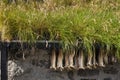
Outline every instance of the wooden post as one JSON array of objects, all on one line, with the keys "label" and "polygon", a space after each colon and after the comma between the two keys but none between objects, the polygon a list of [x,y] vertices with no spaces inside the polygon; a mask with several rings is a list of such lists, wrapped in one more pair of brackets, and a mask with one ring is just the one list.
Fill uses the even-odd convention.
[{"label": "wooden post", "polygon": [[8,46],[7,42],[1,42],[1,46],[0,44],[1,48],[1,80],[8,80],[8,76],[7,67],[8,56],[7,58],[8,55],[7,50],[7,44]]}]

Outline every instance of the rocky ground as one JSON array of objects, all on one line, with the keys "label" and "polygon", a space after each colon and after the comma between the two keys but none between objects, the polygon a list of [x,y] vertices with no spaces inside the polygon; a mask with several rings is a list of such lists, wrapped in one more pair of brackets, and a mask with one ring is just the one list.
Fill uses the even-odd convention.
[{"label": "rocky ground", "polygon": [[8,63],[8,80],[119,80],[120,78],[120,64],[116,63],[113,65],[109,65],[105,68],[97,69],[93,70],[85,69],[87,70],[71,71],[61,71],[63,72],[58,71],[54,71],[49,69],[49,56],[47,52],[43,50],[41,50],[36,53],[38,55],[36,56],[29,57],[24,60],[9,60]]}]

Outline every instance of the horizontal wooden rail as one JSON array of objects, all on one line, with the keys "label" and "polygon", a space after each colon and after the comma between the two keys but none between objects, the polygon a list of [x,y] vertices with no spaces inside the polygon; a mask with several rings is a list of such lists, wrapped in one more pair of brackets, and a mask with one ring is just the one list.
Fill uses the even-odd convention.
[{"label": "horizontal wooden rail", "polygon": [[6,42],[4,42],[0,41],[1,44],[0,45],[2,47],[1,43],[2,44],[6,43],[8,48],[18,48],[19,46],[19,49],[22,45],[23,49],[34,47],[40,49],[47,49],[52,47],[55,46],[56,48],[61,47],[62,47],[62,44],[61,43],[63,42],[59,41],[48,41],[44,40],[40,41],[29,42],[25,41],[21,41],[17,40],[17,42],[15,39],[14,41]]},{"label": "horizontal wooden rail", "polygon": [[[33,43],[38,42],[43,43],[47,41],[49,43],[59,43],[61,41],[51,40],[53,41],[49,40],[50,41],[46,40],[38,40],[34,41],[31,41]],[[0,41],[0,42],[4,42],[11,43],[11,42],[15,43],[18,42],[16,43],[25,42],[29,43],[30,41],[25,41],[17,40],[13,40],[11,41],[7,42],[9,41]]]}]

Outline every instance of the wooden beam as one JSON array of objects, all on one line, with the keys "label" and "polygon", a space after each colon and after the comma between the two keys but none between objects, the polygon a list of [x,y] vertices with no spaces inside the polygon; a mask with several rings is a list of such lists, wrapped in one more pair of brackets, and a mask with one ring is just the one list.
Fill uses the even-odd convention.
[{"label": "wooden beam", "polygon": [[7,50],[8,52],[7,47],[7,43],[5,42],[1,43],[0,44],[1,49],[0,47],[1,53],[1,80],[8,80],[8,75],[7,68],[8,54]]}]

